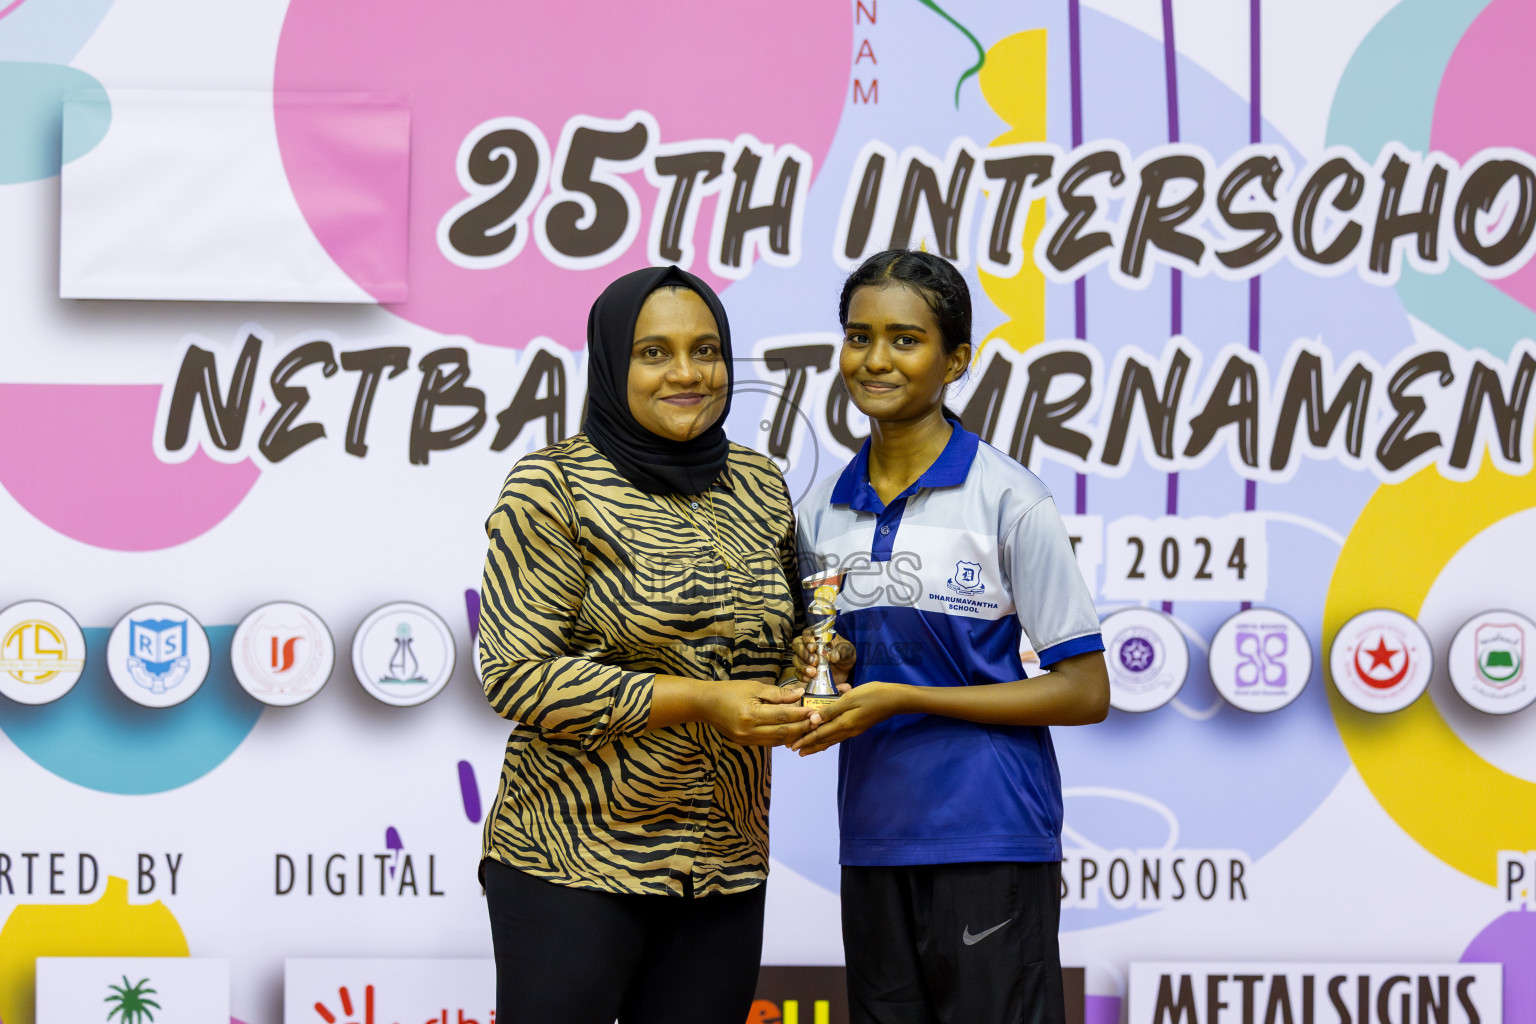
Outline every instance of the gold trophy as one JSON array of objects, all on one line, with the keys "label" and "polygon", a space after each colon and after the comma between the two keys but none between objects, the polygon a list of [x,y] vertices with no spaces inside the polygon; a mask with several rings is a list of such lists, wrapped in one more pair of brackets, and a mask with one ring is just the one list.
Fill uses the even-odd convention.
[{"label": "gold trophy", "polygon": [[807,612],[807,622],[815,642],[818,658],[815,677],[808,685],[801,702],[804,707],[820,707],[834,702],[839,696],[831,674],[831,654],[830,643],[835,633],[836,601],[840,588],[842,573],[831,573],[808,577],[802,583],[812,595]]}]

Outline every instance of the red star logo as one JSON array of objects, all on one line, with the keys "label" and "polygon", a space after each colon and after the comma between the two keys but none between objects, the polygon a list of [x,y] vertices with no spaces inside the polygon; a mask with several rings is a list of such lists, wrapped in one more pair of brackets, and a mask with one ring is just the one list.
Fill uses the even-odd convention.
[{"label": "red star logo", "polygon": [[1367,649],[1366,653],[1371,656],[1371,670],[1384,667],[1390,669],[1392,658],[1400,652],[1387,647],[1384,636],[1378,638],[1378,643],[1375,648]]}]

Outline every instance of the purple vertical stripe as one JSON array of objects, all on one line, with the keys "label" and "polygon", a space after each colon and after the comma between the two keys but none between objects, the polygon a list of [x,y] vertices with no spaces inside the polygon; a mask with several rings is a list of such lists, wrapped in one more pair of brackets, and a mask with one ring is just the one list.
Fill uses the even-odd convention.
[{"label": "purple vertical stripe", "polygon": [[[1178,143],[1180,139],[1176,57],[1172,0],[1162,0],[1168,136],[1169,143]],[[1182,334],[1182,276],[1178,270],[1171,270],[1171,330],[1174,335]]]},{"label": "purple vertical stripe", "polygon": [[[1071,138],[1073,149],[1083,143],[1082,111],[1080,13],[1080,0],[1068,0],[1070,104]],[[1085,278],[1079,277],[1074,283],[1074,310],[1075,338],[1086,341],[1086,322],[1087,306]],[[1080,515],[1087,513],[1087,478],[1080,472],[1076,477],[1075,500],[1075,512]]]},{"label": "purple vertical stripe", "polygon": [[[1261,81],[1261,0],[1250,0],[1250,143],[1256,144],[1261,141],[1262,126]],[[1261,276],[1254,276],[1249,283],[1249,309],[1248,338],[1250,351],[1257,353],[1261,350]],[[1245,486],[1245,511],[1253,511],[1256,506],[1256,483],[1248,479]]]},{"label": "purple vertical stripe", "polygon": [[[1262,135],[1262,115],[1261,0],[1250,0],[1250,144],[1260,143]],[[1249,283],[1249,349],[1257,354],[1260,350],[1261,340],[1260,318],[1261,302],[1260,276],[1254,276]],[[1245,482],[1244,510],[1252,512],[1257,506],[1256,482],[1250,479]],[[1240,604],[1244,612],[1252,607],[1252,602],[1245,601]]]},{"label": "purple vertical stripe", "polygon": [[[1257,353],[1260,343],[1260,285],[1256,277],[1249,279],[1249,352]],[[1252,481],[1247,481],[1243,489],[1243,511],[1252,511],[1258,501],[1258,486]]]},{"label": "purple vertical stripe", "polygon": [[[1261,94],[1261,51],[1260,42],[1261,20],[1261,0],[1250,0],[1250,144],[1258,144],[1261,140],[1262,121]],[[1256,275],[1249,281],[1249,312],[1248,335],[1250,350],[1257,353],[1260,349],[1260,277]]]},{"label": "purple vertical stripe", "polygon": [[1074,148],[1082,144],[1083,139],[1082,120],[1081,81],[1080,0],[1069,0],[1068,6],[1070,86],[1072,144]]},{"label": "purple vertical stripe", "polygon": [[1256,353],[1260,351],[1260,328],[1261,294],[1259,275],[1249,281],[1248,341],[1250,350]]},{"label": "purple vertical stripe", "polygon": [[1172,0],[1162,0],[1162,11],[1168,116],[1168,133],[1170,143],[1180,142],[1175,42]]},{"label": "purple vertical stripe", "polygon": [[1262,112],[1261,99],[1261,0],[1250,0],[1250,143],[1256,144],[1261,141]]},{"label": "purple vertical stripe", "polygon": [[[1168,137],[1170,143],[1178,143],[1180,138],[1175,38],[1172,0],[1162,0],[1162,12],[1167,103]],[[1182,334],[1182,276],[1178,270],[1170,270],[1171,285],[1170,308],[1171,334]],[[1166,496],[1166,514],[1172,516],[1178,513],[1178,474],[1169,473]],[[1172,612],[1173,602],[1163,601],[1162,608],[1165,613]]]},{"label": "purple vertical stripe", "polygon": [[1177,269],[1170,269],[1171,288],[1170,311],[1170,329],[1173,336],[1182,334],[1182,320],[1183,316],[1182,295],[1182,273]]}]

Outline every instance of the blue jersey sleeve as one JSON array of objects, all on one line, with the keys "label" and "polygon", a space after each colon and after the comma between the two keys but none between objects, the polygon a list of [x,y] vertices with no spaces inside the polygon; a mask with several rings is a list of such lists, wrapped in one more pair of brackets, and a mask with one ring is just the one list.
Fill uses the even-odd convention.
[{"label": "blue jersey sleeve", "polygon": [[1043,668],[1072,655],[1104,650],[1099,621],[1091,596],[1079,570],[1066,529],[1052,499],[1048,495],[1031,504],[1002,536],[1002,569],[1007,575],[1019,622],[1034,645]]}]

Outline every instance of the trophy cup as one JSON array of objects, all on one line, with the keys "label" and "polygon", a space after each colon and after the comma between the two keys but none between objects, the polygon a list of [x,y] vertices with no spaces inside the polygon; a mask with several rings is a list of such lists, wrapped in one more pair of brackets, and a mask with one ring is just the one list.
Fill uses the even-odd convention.
[{"label": "trophy cup", "polygon": [[836,612],[835,602],[840,588],[842,573],[822,574],[805,578],[802,585],[812,594],[807,611],[807,622],[815,642],[818,659],[815,677],[808,685],[801,702],[804,707],[820,707],[834,702],[840,696],[832,679],[830,660],[830,642],[835,632]]}]

